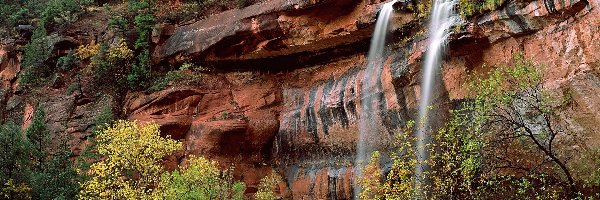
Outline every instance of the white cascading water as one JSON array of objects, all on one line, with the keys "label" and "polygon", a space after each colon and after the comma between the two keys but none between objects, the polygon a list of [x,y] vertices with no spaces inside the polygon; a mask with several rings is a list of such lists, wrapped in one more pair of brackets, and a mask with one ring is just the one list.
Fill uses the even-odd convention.
[{"label": "white cascading water", "polygon": [[[375,146],[371,143],[377,142],[381,142],[381,138],[375,137],[384,132],[381,123],[380,108],[379,104],[381,104],[379,97],[382,91],[381,84],[379,84],[385,56],[384,51],[388,29],[390,19],[393,13],[393,5],[397,0],[393,1],[386,3],[382,6],[377,19],[371,42],[367,60],[367,65],[363,75],[360,94],[361,94],[360,101],[361,108],[359,120],[359,136],[357,146],[356,168],[359,178],[361,175],[362,166],[366,163]],[[360,187],[355,185],[354,194],[357,195],[360,191]]]},{"label": "white cascading water", "polygon": [[[421,186],[425,184],[424,175],[426,168],[424,162],[428,157],[428,152],[425,147],[430,140],[428,133],[429,121],[429,107],[432,102],[432,91],[436,80],[441,79],[435,75],[438,74],[442,58],[449,33],[449,29],[458,22],[460,18],[455,14],[454,9],[457,0],[434,0],[433,8],[430,14],[429,35],[429,44],[426,53],[422,73],[418,117],[419,123],[416,135],[417,139],[416,143],[417,151],[416,150],[417,164],[415,170],[415,184]],[[422,195],[421,187],[415,187],[417,195]]]}]

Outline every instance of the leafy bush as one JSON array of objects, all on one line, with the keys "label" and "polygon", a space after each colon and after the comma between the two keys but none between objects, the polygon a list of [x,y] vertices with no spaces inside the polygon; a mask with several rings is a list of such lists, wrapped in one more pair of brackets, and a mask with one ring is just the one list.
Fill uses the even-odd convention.
[{"label": "leafy bush", "polygon": [[8,179],[2,186],[1,184],[0,196],[4,199],[21,199],[19,200],[31,199],[31,196],[28,194],[31,192],[31,188],[25,183],[17,183],[12,179]]},{"label": "leafy bush", "polygon": [[189,84],[193,81],[198,79],[201,76],[191,73],[187,73],[185,72],[187,71],[179,69],[181,70],[170,71],[163,77],[156,79],[152,85],[147,91],[150,92],[154,92],[162,90],[166,88],[166,87],[170,85],[181,84]]},{"label": "leafy bush", "polygon": [[231,199],[238,200],[244,199],[245,185],[241,182],[234,182],[231,167],[229,170],[221,171],[219,170],[216,162],[208,160],[202,157],[195,157],[191,156],[189,160],[189,164],[181,170],[163,174],[161,178],[160,185],[157,190],[156,195],[157,199],[220,199],[227,200]]},{"label": "leafy bush", "polygon": [[220,118],[221,120],[225,120],[229,118],[229,112],[227,111],[223,111],[221,114]]},{"label": "leafy bush", "polygon": [[260,182],[258,190],[255,194],[255,196],[254,196],[256,200],[274,200],[281,199],[281,197],[276,194],[275,195],[274,188],[278,187],[279,182],[283,181],[282,180],[281,176],[280,176],[274,171],[272,171],[270,175],[263,177]]},{"label": "leafy bush", "polygon": [[88,175],[90,175],[91,179],[83,183],[79,196],[80,199],[148,199],[152,196],[153,190],[159,183],[159,178],[164,171],[163,167],[160,163],[162,158],[182,148],[181,143],[169,138],[160,137],[159,124],[151,123],[145,125],[141,125],[136,122],[126,121],[117,121],[115,124],[101,131],[97,135],[97,150],[99,154],[105,158],[91,165]]},{"label": "leafy bush", "polygon": [[78,0],[50,0],[41,14],[41,20],[47,24],[45,25],[61,25],[74,22],[77,18],[82,9],[80,4]]},{"label": "leafy bush", "polygon": [[[81,60],[83,60],[90,59],[95,56],[98,55],[101,47],[100,43],[95,43],[97,42],[93,41],[92,42],[86,45],[82,45],[78,47],[75,53],[75,56]],[[98,65],[93,63],[95,63],[92,59],[92,65]]]},{"label": "leafy bush", "polygon": [[62,70],[67,71],[76,66],[77,66],[78,62],[78,60],[73,51],[74,50],[69,50],[68,54],[57,59],[57,65],[56,63],[57,68],[61,69]]},{"label": "leafy bush", "polygon": [[133,51],[129,48],[127,43],[124,39],[120,38],[116,44],[116,45],[110,47],[107,51],[107,57],[108,61],[114,63],[120,61],[129,59],[133,57]]},{"label": "leafy bush", "polygon": [[111,12],[110,9],[108,12],[112,14],[108,20],[108,28],[121,36],[125,36],[125,34],[128,29],[128,23],[129,25],[127,18],[126,18],[120,14],[115,12]]},{"label": "leafy bush", "polygon": [[30,11],[29,9],[22,7],[19,10],[11,14],[8,19],[9,19],[8,23],[11,24],[15,25],[22,24],[27,24],[30,17],[29,13]]},{"label": "leafy bush", "polygon": [[80,89],[80,85],[78,83],[74,83],[70,85],[65,92],[67,94],[65,95],[70,95],[77,90]]},{"label": "leafy bush", "polygon": [[482,13],[495,10],[503,4],[504,4],[505,0],[459,0],[459,4],[458,8],[459,12],[460,15],[466,18]]},{"label": "leafy bush", "polygon": [[110,46],[106,44],[98,44],[94,42],[89,44],[80,46],[77,50],[75,55],[80,59],[85,60],[89,59],[90,61],[89,65],[85,69],[85,73],[93,73],[96,81],[104,83],[109,82],[120,82],[124,73],[133,57],[133,51],[128,46],[127,42],[123,39],[119,39],[114,45]]}]

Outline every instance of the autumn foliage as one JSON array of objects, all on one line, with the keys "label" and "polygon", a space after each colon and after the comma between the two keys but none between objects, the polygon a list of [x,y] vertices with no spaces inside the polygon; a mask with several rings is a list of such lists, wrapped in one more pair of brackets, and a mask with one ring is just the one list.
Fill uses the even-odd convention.
[{"label": "autumn foliage", "polygon": [[98,143],[97,147],[98,153],[105,159],[92,164],[89,172],[91,179],[83,184],[83,188],[80,194],[80,199],[146,199],[150,198],[153,192],[153,188],[158,184],[160,175],[165,171],[159,162],[162,158],[174,152],[182,147],[181,143],[167,137],[164,138],[160,136],[159,125],[155,123],[151,123],[143,125],[130,121],[118,121],[116,124],[100,132],[97,136]]}]

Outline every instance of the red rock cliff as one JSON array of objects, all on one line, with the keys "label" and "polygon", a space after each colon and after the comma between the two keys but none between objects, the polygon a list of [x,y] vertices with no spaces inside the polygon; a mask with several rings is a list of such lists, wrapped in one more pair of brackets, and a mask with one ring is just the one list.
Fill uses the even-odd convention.
[{"label": "red rock cliff", "polygon": [[[156,29],[154,40],[153,63],[181,63],[185,61],[216,68],[217,73],[203,74],[196,85],[176,86],[154,93],[129,92],[123,100],[109,96],[82,98],[65,96],[60,87],[40,92],[49,114],[47,121],[54,132],[63,132],[75,136],[73,143],[77,146],[89,131],[93,118],[102,106],[108,104],[119,107],[127,118],[143,121],[155,121],[162,125],[161,130],[176,139],[184,141],[184,150],[168,160],[167,165],[172,167],[184,161],[187,155],[202,155],[236,166],[236,176],[246,182],[249,194],[255,192],[260,179],[274,169],[284,175],[281,192],[292,199],[348,199],[352,197],[353,165],[360,113],[361,89],[369,42],[381,1],[377,0],[270,0],[241,9],[230,10],[187,25],[164,25]],[[575,0],[560,2],[518,0],[509,2],[497,10],[469,20],[451,38],[447,56],[444,60],[442,74],[444,87],[436,93],[436,102],[444,108],[466,96],[462,85],[469,75],[483,74],[482,65],[505,64],[514,52],[521,51],[529,58],[546,67],[546,84],[551,88],[572,90],[574,104],[563,116],[568,122],[569,128],[588,137],[589,145],[600,145],[600,100],[600,41],[595,38],[600,32],[600,0]],[[393,21],[393,35],[381,76],[375,79],[378,90],[371,94],[377,101],[382,130],[392,134],[415,116],[418,99],[420,61],[426,47],[425,22],[398,8]],[[28,97],[15,90],[15,78],[19,70],[19,56],[9,43],[0,46],[0,76],[2,81],[1,104],[3,118],[27,123],[33,109]]]}]

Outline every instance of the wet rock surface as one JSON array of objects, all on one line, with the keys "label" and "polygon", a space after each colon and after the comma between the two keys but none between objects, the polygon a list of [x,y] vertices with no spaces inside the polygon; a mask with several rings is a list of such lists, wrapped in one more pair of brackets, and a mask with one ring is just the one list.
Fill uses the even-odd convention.
[{"label": "wet rock surface", "polygon": [[[364,77],[369,40],[381,1],[305,0],[272,0],[240,9],[227,11],[187,25],[165,25],[154,43],[153,62],[170,63],[194,62],[216,67],[220,72],[202,74],[197,85],[173,86],[155,93],[129,92],[121,104],[115,104],[115,96],[95,96],[86,91],[88,102],[76,95],[64,95],[65,87],[45,88],[34,95],[25,95],[18,90],[16,79],[20,70],[20,53],[15,44],[1,44],[0,49],[0,106],[3,121],[16,121],[26,127],[38,102],[46,106],[48,115],[46,121],[54,132],[72,135],[74,149],[83,147],[82,141],[90,133],[94,118],[106,104],[117,108],[124,117],[142,122],[154,121],[160,124],[162,133],[184,142],[184,149],[164,162],[171,169],[185,162],[188,155],[202,155],[218,161],[224,166],[234,165],[237,177],[247,183],[249,193],[256,192],[260,179],[274,169],[285,178],[279,191],[289,199],[352,199],[355,174],[354,163],[362,96],[373,97],[382,124],[375,124],[388,134],[397,133],[407,121],[415,117],[419,91],[421,61],[427,46],[425,22],[416,20],[399,7],[392,26],[394,30],[380,77]],[[489,69],[481,66],[506,65],[513,53],[521,51],[526,57],[544,66],[545,87],[558,91],[570,91],[573,104],[562,114],[568,128],[585,137],[590,146],[599,145],[600,135],[596,126],[600,121],[600,40],[595,39],[600,33],[600,2],[595,0],[540,1],[511,1],[497,10],[472,19],[451,39],[441,73],[444,88],[435,94],[436,102],[442,110],[451,107],[453,102],[465,99],[467,94],[464,86],[470,76],[484,76]],[[377,90],[369,94],[362,94],[361,82],[374,80]],[[79,43],[80,38],[68,39],[57,41],[59,49]],[[390,143],[377,141],[380,148],[387,149]]]}]

